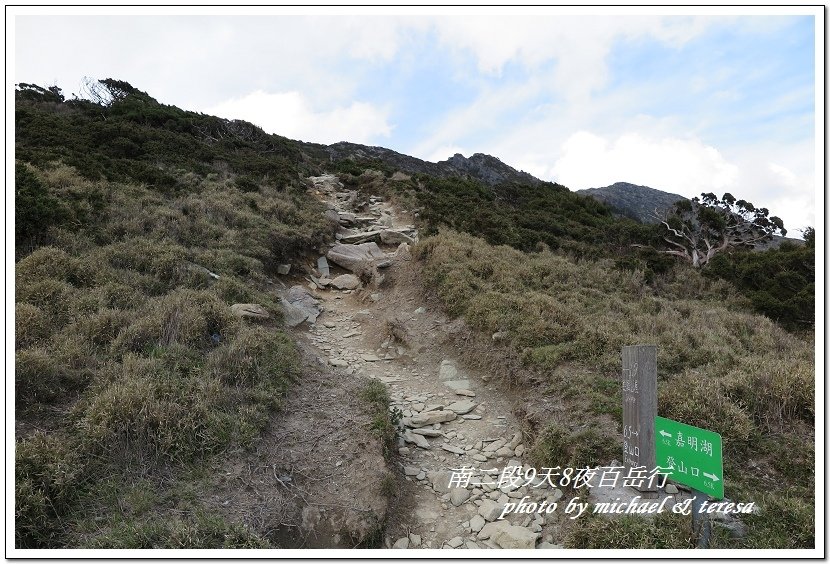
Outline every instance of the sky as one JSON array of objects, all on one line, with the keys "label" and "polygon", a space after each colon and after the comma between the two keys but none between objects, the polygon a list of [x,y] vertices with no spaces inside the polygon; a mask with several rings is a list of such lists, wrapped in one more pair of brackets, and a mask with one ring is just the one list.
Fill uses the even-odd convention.
[{"label": "sky", "polygon": [[735,7],[729,16],[680,8],[645,14],[644,9],[585,10],[581,15],[565,9],[447,11],[389,10],[384,15],[355,14],[329,15],[306,8],[305,14],[161,15],[77,15],[69,11],[50,16],[44,8],[13,17],[13,81],[60,86],[66,94],[79,93],[83,77],[122,79],[167,105],[255,123],[268,132],[325,144],[344,141],[381,146],[431,161],[444,160],[455,154],[487,153],[518,169],[577,190],[625,181],[691,197],[703,192],[732,193],[782,217],[791,237],[818,221],[816,197],[823,206],[821,166],[823,118],[817,123],[816,106],[817,41],[823,44],[823,24],[804,8],[770,16]]}]

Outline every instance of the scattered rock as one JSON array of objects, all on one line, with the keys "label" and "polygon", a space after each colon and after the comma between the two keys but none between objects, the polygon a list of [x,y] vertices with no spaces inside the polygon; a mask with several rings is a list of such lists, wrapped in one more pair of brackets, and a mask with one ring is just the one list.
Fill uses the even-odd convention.
[{"label": "scattered rock", "polygon": [[478,512],[486,521],[491,522],[499,518],[503,510],[503,505],[488,499],[489,500],[484,500]]},{"label": "scattered rock", "polygon": [[441,423],[454,420],[457,416],[456,412],[441,410],[439,411],[427,411],[419,413],[411,417],[407,425],[414,428],[423,427],[437,423]]},{"label": "scattered rock", "polygon": [[542,542],[535,548],[540,549],[555,549],[559,550],[564,549],[562,545],[553,544],[546,542]]},{"label": "scattered rock", "polygon": [[408,549],[410,541],[408,537],[404,537],[404,538],[399,539],[394,543],[393,548],[394,549]]},{"label": "scattered rock", "polygon": [[415,242],[413,238],[403,232],[395,230],[382,230],[380,233],[380,238],[383,243],[393,245],[403,243],[411,244]]},{"label": "scattered rock", "polygon": [[318,258],[317,264],[317,268],[320,273],[322,277],[327,279],[330,275],[330,268],[327,260],[325,256],[322,256]]},{"label": "scattered rock", "polygon": [[445,408],[460,415],[467,414],[475,408],[477,404],[470,400],[465,400],[461,401],[458,401],[451,404]]},{"label": "scattered rock", "polygon": [[277,265],[277,273],[281,275],[285,275],[289,274],[292,265],[290,264],[281,264]]},{"label": "scattered rock", "polygon": [[665,485],[665,493],[668,494],[676,494],[678,493],[678,489],[676,485],[670,483]]},{"label": "scattered rock", "polygon": [[424,449],[429,449],[430,447],[429,443],[424,436],[418,434],[414,434],[408,431],[403,435],[404,441],[414,444],[418,447]]},{"label": "scattered rock", "polygon": [[490,540],[494,542],[503,549],[534,549],[536,541],[539,538],[540,534],[523,527],[511,525],[506,521],[500,521],[506,524],[491,531]]},{"label": "scattered rock", "polygon": [[456,488],[451,491],[450,497],[450,501],[454,507],[458,507],[468,500],[470,496],[470,491],[464,488]]},{"label": "scattered rock", "polygon": [[422,435],[428,437],[434,437],[443,436],[444,434],[442,431],[433,429],[418,428],[412,430],[413,433]]},{"label": "scattered rock", "polygon": [[456,389],[455,392],[458,396],[459,395],[470,397],[475,397],[476,393],[470,390],[466,389]]},{"label": "scattered rock", "polygon": [[341,359],[329,359],[329,364],[335,367],[348,367],[349,365],[350,364],[346,361]]},{"label": "scattered rock", "polygon": [[457,548],[461,546],[464,542],[462,538],[463,537],[457,536],[447,541],[447,545],[448,545],[453,548]]},{"label": "scattered rock", "polygon": [[258,304],[233,304],[230,309],[234,315],[241,318],[264,319],[270,318],[270,315],[264,307]]},{"label": "scattered rock", "polygon": [[465,453],[465,449],[448,444],[443,444],[442,449],[449,452],[457,454],[462,455]]},{"label": "scattered rock", "polygon": [[411,546],[413,546],[413,548],[416,548],[421,546],[422,542],[421,536],[413,533],[410,533],[409,537]]},{"label": "scattered rock", "polygon": [[477,514],[471,518],[469,522],[472,532],[477,533],[483,528],[486,523],[485,519],[479,514]]},{"label": "scattered rock", "polygon": [[352,290],[357,289],[360,285],[360,281],[355,275],[351,274],[343,274],[331,280],[331,285],[340,290]]},{"label": "scattered rock", "polygon": [[313,297],[304,286],[295,285],[289,289],[285,297],[280,299],[284,310],[286,324],[290,327],[294,327],[306,321],[314,324],[321,311],[318,300]]},{"label": "scattered rock", "polygon": [[360,356],[364,361],[369,362],[376,362],[380,361],[380,358],[373,354],[361,354]]},{"label": "scattered rock", "polygon": [[500,448],[505,445],[506,441],[502,439],[499,439],[483,447],[482,451],[486,453],[490,452],[494,452]]},{"label": "scattered rock", "polygon": [[449,484],[452,477],[452,472],[447,471],[428,472],[428,476],[432,485],[433,490],[440,495],[450,492],[450,488]]},{"label": "scattered rock", "polygon": [[326,256],[329,260],[350,271],[354,272],[358,272],[370,266],[375,260],[382,259],[386,256],[374,242],[370,242],[356,245],[340,244],[342,243],[335,244],[329,251]]}]

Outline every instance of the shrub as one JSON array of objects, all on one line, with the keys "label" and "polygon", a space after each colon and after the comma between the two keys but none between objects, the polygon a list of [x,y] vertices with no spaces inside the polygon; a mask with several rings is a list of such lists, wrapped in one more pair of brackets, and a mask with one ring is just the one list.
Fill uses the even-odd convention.
[{"label": "shrub", "polygon": [[23,163],[15,162],[15,235],[17,240],[37,234],[49,226],[59,223],[65,216],[65,211],[58,199],[54,197],[37,177]]},{"label": "shrub", "polygon": [[722,435],[724,442],[724,449],[733,448],[743,448],[755,429],[752,418],[742,406],[731,401],[721,379],[708,377],[706,373],[689,370],[658,385],[658,403],[660,414],[665,417],[677,420],[687,424],[712,430]]},{"label": "shrub", "polygon": [[737,402],[744,404],[758,425],[769,431],[781,429],[791,420],[800,420],[810,423],[814,422],[815,408],[815,371],[808,360],[790,358],[786,359],[766,357],[751,357],[743,359],[739,367],[729,373],[725,378],[726,393]]},{"label": "shrub", "polygon": [[225,385],[237,387],[251,387],[261,385],[277,390],[284,390],[288,382],[299,372],[299,359],[293,344],[286,334],[275,329],[258,326],[246,326],[241,328],[231,341],[218,347],[207,356],[206,372],[215,377]]},{"label": "shrub", "polygon": [[134,463],[151,466],[164,461],[187,462],[197,456],[225,446],[231,439],[232,420],[222,409],[226,398],[221,386],[215,379],[198,377],[179,367],[177,371],[158,358],[142,358],[126,354],[122,365],[111,366],[110,383],[92,397],[83,410],[79,425],[83,432],[83,440],[90,450],[123,467]]},{"label": "shrub", "polygon": [[238,321],[231,312],[229,307],[218,299],[212,292],[198,290],[178,289],[166,295],[149,300],[137,311],[137,318],[119,334],[113,345],[117,350],[139,352],[148,352],[154,347],[167,347],[178,344],[198,350],[207,351],[215,345],[215,335],[224,340],[235,331]]},{"label": "shrub", "polygon": [[695,547],[692,542],[691,519],[687,516],[669,513],[661,513],[650,519],[634,516],[624,516],[615,519],[611,519],[591,513],[576,520],[566,534],[564,544],[566,548],[575,549],[687,549]]},{"label": "shrub", "polygon": [[23,349],[15,352],[15,397],[18,406],[28,406],[38,403],[50,402],[60,397],[67,387],[67,380],[65,374],[65,367],[60,366],[50,353],[44,349]]},{"label": "shrub", "polygon": [[33,305],[25,303],[15,303],[15,343],[16,349],[26,348],[40,343],[47,339],[51,333],[51,328],[47,318],[39,308]]},{"label": "shrub", "polygon": [[571,431],[559,424],[554,423],[547,426],[536,440],[531,450],[530,456],[536,466],[541,467],[582,468],[608,464],[618,454],[619,448],[618,440],[608,436],[596,428],[588,428],[576,431]]},{"label": "shrub", "polygon": [[[403,414],[396,408],[390,412],[389,405],[390,399],[386,385],[377,380],[370,380],[361,393],[362,399],[369,405],[369,413],[372,418],[371,429],[381,440],[384,458],[390,460],[394,453],[397,442],[397,424]],[[384,480],[384,488],[392,487]]]},{"label": "shrub", "polygon": [[16,284],[16,301],[29,304],[38,308],[46,316],[52,332],[67,323],[70,319],[70,305],[77,293],[75,288],[65,282],[49,278],[45,278],[37,281],[28,281],[24,284]]},{"label": "shrub", "polygon": [[66,526],[62,518],[78,497],[82,487],[85,470],[84,460],[73,448],[72,444],[57,435],[48,435],[39,432],[15,444],[15,543],[17,548],[51,548],[60,547]]}]

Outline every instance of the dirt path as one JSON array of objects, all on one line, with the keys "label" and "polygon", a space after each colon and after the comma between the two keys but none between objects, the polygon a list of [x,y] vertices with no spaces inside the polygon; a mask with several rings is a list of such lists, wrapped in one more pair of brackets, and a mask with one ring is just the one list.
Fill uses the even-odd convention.
[{"label": "dirt path", "polygon": [[296,330],[321,360],[344,376],[367,376],[387,384],[393,409],[401,412],[399,455],[395,463],[400,470],[399,491],[387,525],[386,547],[400,548],[553,548],[553,515],[510,513],[507,520],[498,520],[506,503],[555,501],[563,494],[539,480],[526,486],[527,478],[512,483],[501,480],[503,468],[520,466],[525,449],[518,420],[513,416],[510,398],[483,374],[466,369],[457,359],[448,337],[459,327],[433,305],[426,303],[417,283],[417,271],[409,257],[407,241],[417,238],[410,215],[375,197],[362,201],[357,193],[345,189],[333,176],[313,178],[317,196],[329,205],[331,218],[351,228],[341,228],[341,243],[377,241],[386,255],[359,265],[347,264],[363,279],[359,288],[338,290],[331,281],[352,286],[354,279],[336,277],[349,272],[330,260],[328,277],[323,263],[309,284],[323,311],[313,324],[303,323]]}]

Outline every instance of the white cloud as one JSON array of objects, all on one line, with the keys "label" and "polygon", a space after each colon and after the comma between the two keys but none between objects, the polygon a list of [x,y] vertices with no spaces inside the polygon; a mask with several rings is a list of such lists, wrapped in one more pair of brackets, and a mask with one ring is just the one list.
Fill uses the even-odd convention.
[{"label": "white cloud", "polygon": [[348,105],[334,107],[322,110],[314,109],[306,98],[297,91],[269,93],[259,90],[242,97],[229,100],[211,108],[205,109],[206,113],[230,119],[241,119],[255,124],[263,128],[266,132],[278,134],[289,138],[328,144],[343,141],[367,144],[375,143],[380,137],[389,137],[393,128],[388,123],[388,112],[369,104],[355,101]]},{"label": "white cloud", "polygon": [[475,16],[462,18],[438,18],[434,23],[440,40],[452,49],[469,51],[475,57],[479,71],[488,74],[499,75],[507,63],[516,62],[531,70],[554,60],[556,64],[550,78],[553,89],[567,99],[574,100],[588,95],[605,84],[608,78],[607,57],[615,41],[622,39],[634,40],[651,37],[672,47],[678,47],[705,32],[714,22],[725,23],[725,18],[716,19],[705,17],[663,18],[635,16],[551,16],[544,17]]},{"label": "white cloud", "polygon": [[571,136],[563,145],[561,155],[549,171],[557,181],[574,189],[603,186],[619,181],[631,182],[685,195],[693,195],[706,191],[721,191],[734,188],[738,173],[738,167],[728,161],[714,148],[694,139],[664,138],[648,138],[639,133],[625,133],[613,141],[585,131],[581,131]]}]

